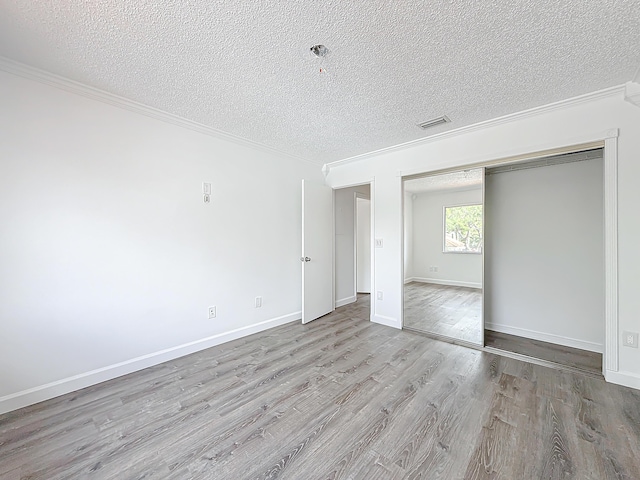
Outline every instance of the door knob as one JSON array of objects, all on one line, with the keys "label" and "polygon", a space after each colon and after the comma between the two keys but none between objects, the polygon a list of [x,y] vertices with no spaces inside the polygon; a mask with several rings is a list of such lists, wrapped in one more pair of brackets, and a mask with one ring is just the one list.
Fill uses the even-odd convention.
[{"label": "door knob", "polygon": [[311,260],[311,258],[309,257],[301,257],[300,260],[304,262],[310,262]]}]

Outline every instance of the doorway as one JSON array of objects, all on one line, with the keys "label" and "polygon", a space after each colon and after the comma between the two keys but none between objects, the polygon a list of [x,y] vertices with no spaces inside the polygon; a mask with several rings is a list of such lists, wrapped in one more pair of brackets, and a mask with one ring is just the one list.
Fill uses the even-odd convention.
[{"label": "doorway", "polygon": [[370,184],[334,189],[334,205],[335,233],[334,262],[335,308],[356,304],[359,308],[365,303],[370,317],[370,299],[372,268],[371,248],[372,238],[371,228],[372,224],[371,191]]}]

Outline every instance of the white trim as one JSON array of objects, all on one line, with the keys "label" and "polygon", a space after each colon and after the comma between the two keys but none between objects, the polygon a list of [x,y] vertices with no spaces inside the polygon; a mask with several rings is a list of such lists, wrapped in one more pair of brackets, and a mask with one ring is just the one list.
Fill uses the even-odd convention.
[{"label": "white trim", "polygon": [[354,296],[347,297],[336,301],[335,304],[335,308],[338,308],[343,306],[349,304],[356,302],[357,298],[357,295],[352,295]]},{"label": "white trim", "polygon": [[400,324],[397,319],[390,317],[378,314],[374,315],[372,313],[370,320],[371,322],[391,327],[395,328],[400,329],[402,328]]},{"label": "white trim", "polygon": [[488,153],[457,159],[454,164],[440,165],[434,165],[431,170],[425,171],[423,166],[397,172],[404,177],[410,177],[428,174],[435,174],[456,171],[466,168],[486,167],[513,164],[519,163],[528,160],[538,159],[559,154],[576,152],[581,149],[594,148],[602,148],[602,144],[607,138],[616,137],[620,134],[617,128],[580,135],[558,142],[543,142],[533,145],[524,145],[495,153]]},{"label": "white trim", "polygon": [[612,137],[605,140],[603,164],[604,172],[604,207],[605,279],[605,368],[610,371],[617,371],[619,367],[619,339],[618,330],[619,326],[618,309],[618,223],[617,213],[618,209],[617,174],[617,137]]},{"label": "white trim", "polygon": [[[367,195],[360,192],[354,192],[354,291],[357,298],[357,293],[366,293],[371,294],[371,281],[369,284],[369,292],[358,292],[358,251],[357,247],[358,243],[358,215],[357,200],[358,198],[369,201],[369,205],[370,213],[369,217],[370,229],[370,241],[372,236],[371,225],[372,218],[371,203],[371,194]],[[370,257],[370,275],[372,266]]]},{"label": "white trim", "polygon": [[551,343],[598,353],[603,353],[603,345],[599,343],[552,334],[523,328],[485,322],[485,329],[535,340]]},{"label": "white trim", "polygon": [[388,153],[434,142],[447,138],[454,137],[491,127],[544,114],[601,99],[619,97],[623,96],[625,91],[625,85],[619,85],[601,90],[522,111],[451,130],[427,137],[384,148],[332,162],[327,163],[324,167],[327,171],[334,167],[362,160],[368,158]]},{"label": "white trim", "polygon": [[604,375],[606,381],[612,383],[640,390],[640,375],[631,372],[623,371],[616,371],[606,370]]},{"label": "white trim", "polygon": [[625,96],[625,100],[630,103],[638,107],[640,107],[640,93],[636,93],[638,94],[632,94]]},{"label": "white trim", "polygon": [[377,302],[375,292],[376,292],[375,257],[376,252],[375,243],[375,176],[370,179],[369,183],[370,187],[369,191],[371,204],[370,205],[370,262],[370,322],[373,318],[373,312],[375,311]]},{"label": "white trim", "polygon": [[[484,245],[484,230],[482,233],[482,243],[480,252],[470,251],[447,251],[446,246],[446,240],[447,230],[446,217],[447,209],[460,207],[481,206],[484,211],[484,202],[480,203],[467,203],[443,205],[442,210],[442,254],[470,254],[483,255]],[[480,186],[479,190],[481,190],[484,183],[484,170],[482,167],[482,182]],[[482,216],[484,219],[484,212],[482,212]]]},{"label": "white trim", "polygon": [[63,379],[8,395],[0,398],[0,414],[11,411],[62,395],[134,372],[240,338],[301,319],[301,311],[288,314],[191,342],[145,355]]},{"label": "white trim", "polygon": [[412,281],[422,283],[428,283],[440,285],[451,286],[470,287],[468,288],[482,289],[482,283],[472,282],[458,281],[454,280],[440,279],[421,277],[412,277],[408,279],[405,279],[404,284],[409,283]]},{"label": "white trim", "polygon": [[123,97],[97,88],[89,86],[55,74],[0,56],[0,70],[54,87],[104,103],[121,108],[201,133],[275,155],[309,163],[321,167],[321,163],[312,161],[246,138],[235,135],[188,119]]},{"label": "white trim", "polygon": [[625,92],[624,99],[628,102],[636,106],[640,107],[640,84],[633,82],[627,82],[625,85]]}]

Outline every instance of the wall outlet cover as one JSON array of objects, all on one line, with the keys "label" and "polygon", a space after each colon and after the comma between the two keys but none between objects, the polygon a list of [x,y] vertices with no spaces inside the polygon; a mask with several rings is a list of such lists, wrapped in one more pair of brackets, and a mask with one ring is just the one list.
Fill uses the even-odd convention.
[{"label": "wall outlet cover", "polygon": [[630,332],[624,331],[623,334],[623,346],[626,346],[634,348],[638,348],[638,344],[639,334],[636,332]]}]

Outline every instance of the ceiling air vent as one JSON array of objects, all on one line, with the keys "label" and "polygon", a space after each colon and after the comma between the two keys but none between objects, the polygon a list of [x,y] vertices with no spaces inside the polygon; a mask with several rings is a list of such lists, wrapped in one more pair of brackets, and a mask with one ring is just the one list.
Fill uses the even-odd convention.
[{"label": "ceiling air vent", "polygon": [[426,129],[441,125],[450,122],[450,119],[446,116],[440,116],[442,117],[435,118],[418,124],[419,127],[426,130]]}]

